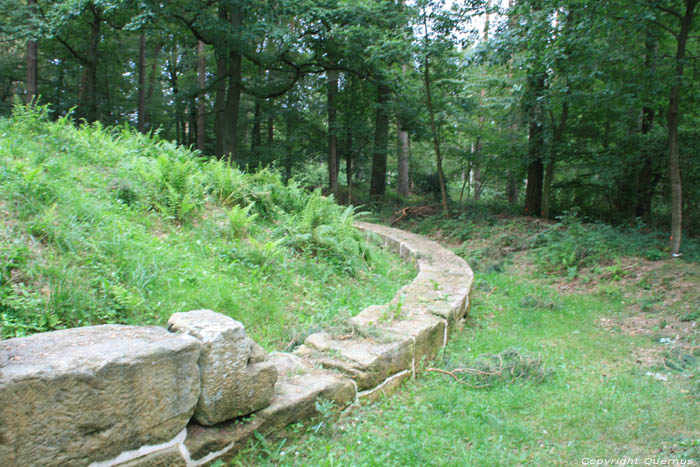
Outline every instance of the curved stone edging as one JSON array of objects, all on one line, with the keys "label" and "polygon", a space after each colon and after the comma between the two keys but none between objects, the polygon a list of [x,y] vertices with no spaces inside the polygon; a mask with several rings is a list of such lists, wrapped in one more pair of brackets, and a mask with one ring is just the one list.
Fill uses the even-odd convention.
[{"label": "curved stone edging", "polygon": [[[266,354],[246,336],[241,324],[205,309],[171,316],[170,328],[181,332],[175,335],[161,328],[111,325],[78,328],[5,341],[0,344],[0,397],[14,402],[0,407],[0,465],[16,465],[40,455],[45,465],[64,465],[69,458],[72,465],[116,466],[200,466],[231,457],[255,437],[256,432],[267,437],[277,437],[287,425],[313,417],[319,400],[333,401],[338,408],[350,408],[359,400],[374,400],[395,391],[405,379],[414,376],[424,362],[434,358],[447,343],[450,332],[468,312],[474,275],[466,262],[442,246],[419,235],[379,225],[359,222],[356,227],[367,234],[367,241],[377,242],[416,264],[418,275],[387,304],[370,306],[348,321],[352,331],[344,336],[325,332],[311,334],[295,352]],[[216,413],[223,402],[234,417],[239,407],[262,408],[247,417],[216,423],[216,418],[200,412],[207,403]],[[244,393],[248,386],[224,387],[242,378],[263,386],[263,395]],[[239,404],[228,407],[210,387],[221,388]],[[92,401],[83,424],[76,423],[74,414],[84,410],[83,401]],[[156,425],[141,423],[147,411]],[[140,389],[138,401],[130,395],[137,384]],[[36,419],[35,406],[49,417]],[[64,358],[60,345],[73,352]],[[45,434],[56,441],[46,446]],[[257,375],[267,374],[264,384]],[[197,408],[200,416],[189,419]],[[199,425],[195,420],[217,425]],[[111,384],[101,380],[106,374]],[[121,445],[113,440],[128,440]]]},{"label": "curved stone edging", "polygon": [[[415,375],[422,362],[432,359],[447,343],[450,332],[468,313],[473,280],[472,270],[464,260],[435,242],[415,234],[380,225],[358,222],[355,227],[367,234],[367,239],[378,243],[416,264],[419,273],[412,282],[398,291],[388,304],[370,306],[349,320],[354,330],[352,336],[335,336],[324,332],[313,334],[293,353],[273,353],[268,357],[278,369],[279,377],[272,405],[258,412],[249,423],[229,422],[212,427],[203,427],[191,423],[183,447],[187,455],[187,466],[196,466],[217,458],[226,459],[231,457],[251,439],[256,431],[269,438],[278,435],[287,425],[316,415],[316,402],[322,399],[332,401],[340,408],[352,408],[358,400],[373,401],[395,391],[405,379]],[[220,454],[212,458],[213,450]]]}]

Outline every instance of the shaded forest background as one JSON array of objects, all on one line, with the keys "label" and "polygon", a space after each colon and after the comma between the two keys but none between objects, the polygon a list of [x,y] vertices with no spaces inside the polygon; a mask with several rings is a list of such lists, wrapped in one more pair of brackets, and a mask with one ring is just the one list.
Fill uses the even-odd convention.
[{"label": "shaded forest background", "polygon": [[697,0],[616,0],[600,2],[569,0],[445,1],[433,0],[217,0],[203,1],[1,0],[0,19],[0,114],[8,116],[15,101],[47,103],[54,119],[70,113],[76,121],[133,127],[200,150],[203,155],[226,159],[250,171],[273,164],[286,179],[294,177],[310,185],[324,185],[341,203],[387,199],[416,204],[418,197],[432,197],[447,210],[469,198],[504,200],[526,215],[550,218],[567,213],[611,223],[668,229],[671,253],[680,253],[681,231],[696,237],[700,231],[700,127],[700,90],[696,58],[700,56]]}]

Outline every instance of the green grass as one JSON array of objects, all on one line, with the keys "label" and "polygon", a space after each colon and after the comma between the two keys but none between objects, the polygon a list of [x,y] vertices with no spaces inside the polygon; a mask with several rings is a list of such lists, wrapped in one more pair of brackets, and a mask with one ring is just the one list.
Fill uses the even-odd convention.
[{"label": "green grass", "polygon": [[[611,259],[601,257],[591,266],[581,267],[590,281],[574,291],[562,292],[564,286],[578,282],[546,261],[537,239],[552,226],[516,218],[473,219],[466,228],[472,233],[463,244],[453,236],[446,236],[446,223],[433,217],[413,227],[441,238],[466,258],[473,254],[472,248],[481,250],[470,318],[464,329],[455,331],[448,346],[430,366],[443,369],[466,368],[481,356],[515,348],[525,355],[540,357],[549,373],[540,384],[528,379],[498,383],[486,389],[472,389],[436,372],[422,373],[393,396],[342,415],[337,422],[326,420],[326,430],[316,430],[323,417],[307,426],[291,426],[285,441],[255,441],[231,463],[235,465],[357,465],[380,466],[429,465],[580,465],[584,458],[604,459],[637,458],[641,464],[646,459],[674,459],[700,461],[700,334],[686,308],[700,306],[696,290],[700,290],[700,270],[696,263],[667,261],[643,263],[658,267],[633,284],[627,275],[618,281],[604,268]],[[682,317],[688,332],[675,339],[675,332],[664,334],[663,324],[637,333],[623,331],[623,324],[639,318],[662,318],[670,323]],[[640,311],[640,303],[655,294],[657,304],[681,289],[685,280],[683,307],[665,306],[654,312]],[[643,261],[625,256],[625,250],[612,249],[613,255],[623,261]],[[650,280],[649,291],[638,285]],[[618,242],[634,242],[624,236]],[[644,356],[653,355],[653,361],[645,361]],[[680,350],[683,359],[673,357]]]},{"label": "green grass", "polygon": [[252,337],[268,348],[280,348],[319,327],[339,322],[370,304],[388,301],[400,286],[415,275],[411,267],[367,243],[351,225],[357,213],[294,183],[284,185],[277,174],[266,169],[248,175],[221,161],[206,160],[189,151],[153,137],[141,135],[128,128],[103,128],[99,125],[75,127],[68,121],[47,122],[45,108],[33,111],[19,106],[12,118],[0,120],[0,327],[4,338],[63,328],[105,323],[164,324],[172,313],[206,307],[243,321]]}]

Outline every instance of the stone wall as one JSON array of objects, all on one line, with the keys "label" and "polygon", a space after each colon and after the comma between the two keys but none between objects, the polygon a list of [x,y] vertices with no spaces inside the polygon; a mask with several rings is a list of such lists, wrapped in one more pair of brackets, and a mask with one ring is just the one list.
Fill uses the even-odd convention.
[{"label": "stone wall", "polygon": [[414,377],[423,362],[432,359],[447,342],[450,332],[468,313],[473,274],[466,262],[436,243],[414,234],[374,224],[358,223],[356,227],[367,234],[367,241],[378,242],[416,265],[419,275],[387,304],[370,306],[349,321],[351,332],[339,336],[326,331],[310,335],[293,353],[266,353],[247,337],[240,322],[206,309],[174,314],[164,328],[111,325],[77,328],[0,341],[0,466],[86,466],[196,466],[231,457],[258,432],[269,438],[281,433],[286,425],[315,416],[317,400],[331,400],[340,408],[351,407],[361,400],[374,400],[395,390],[405,378]]}]

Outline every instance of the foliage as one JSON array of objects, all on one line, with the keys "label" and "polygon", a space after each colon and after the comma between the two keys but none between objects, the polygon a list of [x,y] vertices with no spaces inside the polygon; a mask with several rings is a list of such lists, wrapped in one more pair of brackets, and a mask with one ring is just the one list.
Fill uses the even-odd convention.
[{"label": "foliage", "polygon": [[320,323],[331,324],[375,302],[391,298],[400,280],[407,280],[414,272],[394,257],[362,243],[352,224],[356,213],[293,183],[286,186],[276,172],[266,169],[250,175],[221,161],[204,161],[186,149],[151,135],[142,135],[127,127],[104,128],[101,124],[73,126],[68,118],[50,122],[46,117],[48,109],[19,106],[14,117],[0,120],[0,214],[0,321],[4,338],[63,328],[103,323],[163,324],[173,312],[206,307],[229,315],[244,323],[253,337],[268,346],[287,344],[290,338]]},{"label": "foliage", "polygon": [[[650,447],[663,458],[698,462],[698,376],[685,350],[683,354],[671,352],[672,348],[651,337],[655,331],[649,329],[628,335],[618,327],[609,330],[600,323],[611,321],[620,324],[637,317],[636,290],[625,291],[624,297],[594,293],[593,283],[574,292],[561,290],[563,278],[522,273],[537,266],[522,250],[508,253],[519,260],[499,271],[477,273],[469,317],[464,329],[454,333],[434,366],[447,369],[475,367],[474,362],[487,355],[509,355],[509,349],[517,348],[521,355],[540,355],[542,365],[553,372],[537,385],[518,380],[513,384],[498,383],[478,391],[452,381],[448,376],[435,372],[421,372],[390,397],[356,408],[340,417],[330,432],[317,434],[296,425],[287,430],[287,438],[276,444],[282,448],[261,452],[256,443],[240,452],[232,465],[490,465],[496,462],[509,465],[565,463],[580,463],[584,457],[616,458],[622,455],[639,459],[651,456]],[[536,235],[539,223],[518,219],[478,220],[479,213],[470,218],[475,235],[466,244],[492,240],[507,230],[525,238]],[[665,300],[677,294],[680,282],[692,281],[688,291],[696,293],[699,277],[696,263],[682,263],[693,273],[662,287],[657,279],[654,288]],[[664,358],[685,362],[682,371],[663,368]],[[431,218],[434,236],[444,233],[445,219]],[[638,359],[651,354],[659,357],[660,369]],[[682,341],[687,345],[697,345],[697,331],[690,334]],[[678,264],[667,258],[670,276],[675,278]],[[672,320],[673,312],[666,309],[662,314]],[[622,256],[625,263],[639,260]],[[485,362],[493,369],[491,358]]]}]

